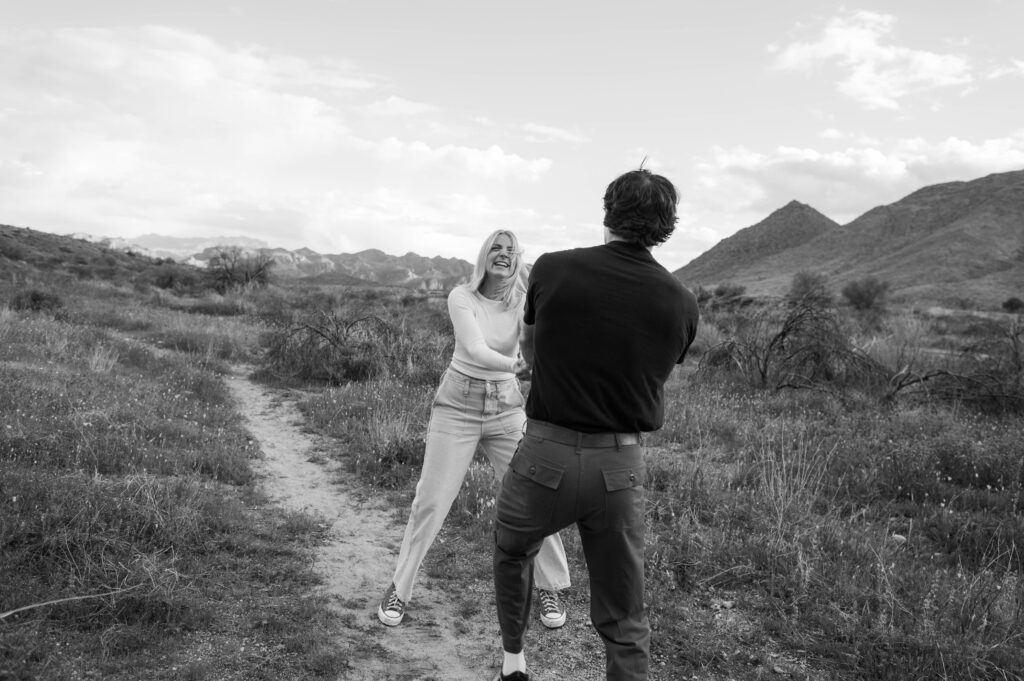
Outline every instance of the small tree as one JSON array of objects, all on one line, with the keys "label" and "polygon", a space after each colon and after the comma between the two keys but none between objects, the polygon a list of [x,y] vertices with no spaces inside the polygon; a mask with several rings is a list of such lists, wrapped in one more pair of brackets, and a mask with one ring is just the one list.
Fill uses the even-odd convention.
[{"label": "small tree", "polygon": [[222,293],[251,284],[263,286],[269,283],[272,269],[275,263],[272,257],[266,254],[258,253],[253,255],[247,254],[239,247],[233,246],[221,249],[209,262],[208,267],[214,282],[214,288]]},{"label": "small tree", "polygon": [[793,305],[802,301],[811,304],[823,306],[831,306],[834,298],[828,288],[828,282],[824,274],[807,270],[803,270],[796,273],[793,277],[790,289],[786,295],[786,301]]},{"label": "small tree", "polygon": [[884,300],[889,287],[888,283],[873,277],[868,277],[863,279],[850,282],[842,288],[842,294],[853,308],[859,310],[867,310],[878,309],[884,306]]}]

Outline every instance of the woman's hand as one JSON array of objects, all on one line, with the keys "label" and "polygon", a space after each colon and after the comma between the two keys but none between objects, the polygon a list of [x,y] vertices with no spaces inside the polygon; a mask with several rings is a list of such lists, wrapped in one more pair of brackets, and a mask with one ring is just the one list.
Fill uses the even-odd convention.
[{"label": "woman's hand", "polygon": [[519,380],[529,380],[531,373],[531,367],[521,356],[515,360],[513,371]]}]

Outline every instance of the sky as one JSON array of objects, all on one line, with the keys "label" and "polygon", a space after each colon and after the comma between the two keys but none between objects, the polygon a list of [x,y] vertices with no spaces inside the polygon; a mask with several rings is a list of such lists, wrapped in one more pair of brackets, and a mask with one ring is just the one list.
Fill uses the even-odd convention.
[{"label": "sky", "polygon": [[681,194],[677,232],[653,254],[672,271],[795,199],[842,223],[925,186],[1024,168],[1024,2],[1017,0],[896,0],[849,3],[826,0],[604,1],[356,0],[63,0],[0,0],[0,223],[57,233],[129,238],[143,234],[252,237],[271,246],[335,254],[376,248],[388,253],[473,259],[486,235],[498,228],[517,233],[529,262],[544,252],[602,243],[603,190],[621,173],[643,166],[672,180]]}]

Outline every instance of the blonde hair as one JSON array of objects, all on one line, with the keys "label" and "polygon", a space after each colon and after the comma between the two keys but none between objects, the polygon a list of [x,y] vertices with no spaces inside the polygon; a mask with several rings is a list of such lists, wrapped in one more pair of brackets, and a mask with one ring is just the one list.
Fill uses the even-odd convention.
[{"label": "blonde hair", "polygon": [[491,249],[499,236],[506,236],[511,242],[513,253],[512,265],[510,276],[506,278],[500,299],[506,308],[513,307],[524,294],[526,290],[526,281],[529,270],[524,265],[519,240],[513,232],[506,230],[496,230],[487,237],[481,247],[469,282],[465,285],[467,289],[474,292],[480,290],[486,276],[486,262]]}]

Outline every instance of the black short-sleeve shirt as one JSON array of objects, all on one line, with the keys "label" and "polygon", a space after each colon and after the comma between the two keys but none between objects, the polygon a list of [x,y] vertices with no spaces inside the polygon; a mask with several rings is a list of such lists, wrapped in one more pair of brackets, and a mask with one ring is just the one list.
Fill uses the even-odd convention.
[{"label": "black short-sleeve shirt", "polygon": [[534,327],[534,360],[531,386],[526,408],[527,416],[584,432],[647,432],[659,429],[664,422],[663,387],[675,364],[682,362],[695,336],[699,314],[695,297],[642,246],[616,240],[600,246],[542,254],[531,270],[523,322]]}]

